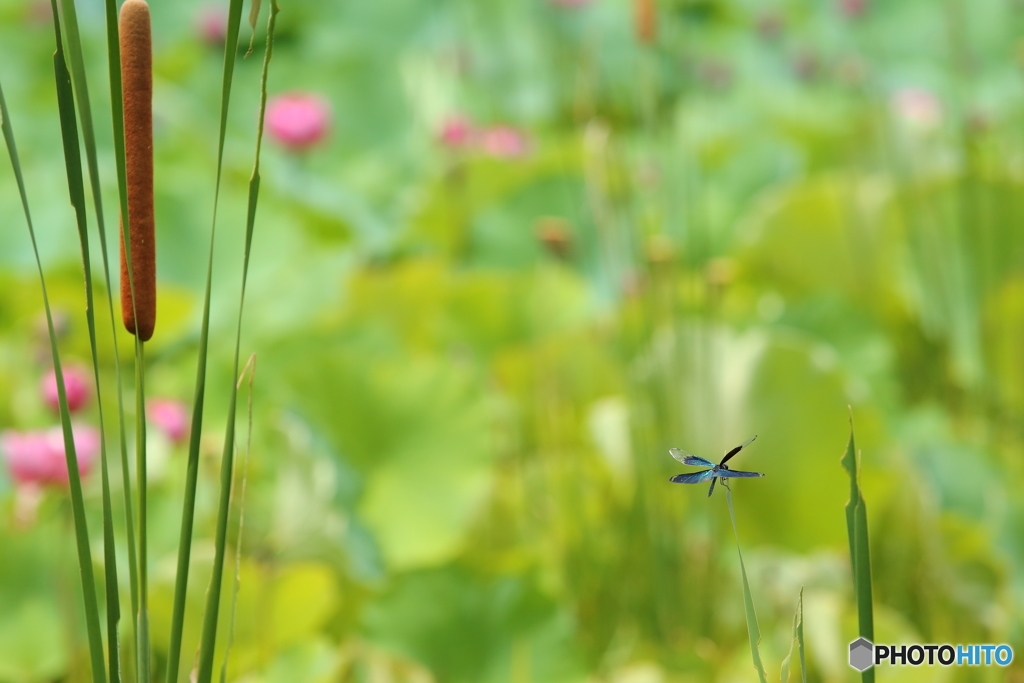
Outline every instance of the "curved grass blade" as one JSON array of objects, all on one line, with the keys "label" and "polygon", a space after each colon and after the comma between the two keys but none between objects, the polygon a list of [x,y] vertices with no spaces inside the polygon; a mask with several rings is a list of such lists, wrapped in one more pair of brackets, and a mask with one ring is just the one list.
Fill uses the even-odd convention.
[{"label": "curved grass blade", "polygon": [[[109,652],[109,670],[112,683],[120,682],[120,650],[118,623],[122,621],[117,572],[117,555],[115,547],[113,509],[111,497],[110,471],[103,413],[103,401],[99,378],[99,363],[96,341],[96,326],[92,290],[92,267],[89,252],[89,238],[85,222],[84,189],[80,186],[71,190],[72,202],[76,208],[85,277],[86,311],[96,394],[96,405],[99,416],[100,452],[100,468],[103,514],[103,562],[105,577],[106,607],[106,642]],[[122,398],[120,359],[117,349],[117,335],[111,284],[111,277],[99,182],[99,166],[96,160],[96,146],[85,66],[74,0],[61,1],[65,21],[65,32],[68,38],[68,57],[71,67],[71,76],[81,121],[86,160],[95,213],[107,300],[111,315],[111,330],[114,341],[115,372],[118,378],[118,407],[119,425],[122,432],[121,447],[125,461],[127,457],[124,435],[124,411]],[[133,594],[135,588],[134,565],[134,541],[129,534],[130,577]],[[81,184],[81,165],[79,161],[77,179]],[[54,17],[57,13],[55,0],[51,0]]]},{"label": "curved grass blade", "polygon": [[[212,676],[227,531],[233,476],[233,457],[235,433],[235,421],[238,387],[233,382],[229,398],[228,419],[221,465],[221,485],[215,545],[215,555],[204,618],[197,673],[197,683],[210,683]],[[246,230],[234,356],[234,377],[239,376],[241,332],[248,270],[260,182],[260,156],[267,97],[267,77],[273,53],[274,30],[279,9],[276,0],[271,0],[269,14],[267,44],[260,84],[260,104],[253,171],[249,184]],[[241,0],[232,0],[232,15],[234,19],[234,38],[237,43],[237,21],[239,17],[234,14],[236,7],[240,13]]]},{"label": "curved grass blade", "polygon": [[[225,45],[218,146],[211,234],[200,336],[197,352],[197,371],[190,430],[189,449],[179,546],[171,629],[168,653],[167,683],[177,683],[181,654],[181,644],[191,551],[199,461],[199,453],[204,407],[214,249],[218,206],[222,175],[227,119],[242,7],[242,0],[230,0]],[[229,418],[229,429],[233,422]]]},{"label": "curved grass blade", "polygon": [[797,610],[794,616],[793,629],[793,635],[789,652],[783,661],[781,667],[780,683],[788,683],[790,675],[790,663],[793,653],[793,645],[797,643],[799,652],[801,676],[802,683],[806,683],[807,679],[805,659],[805,649],[803,633],[803,587],[801,587],[798,602]]},{"label": "curved grass blade", "polygon": [[737,548],[740,564],[744,601],[745,615],[753,664],[757,672],[760,683],[768,683],[759,651],[759,642],[761,637],[751,594],[739,544],[738,533],[731,496],[731,491],[726,487],[728,506],[737,543]]},{"label": "curved grass blade", "polygon": [[[61,421],[62,425],[78,556],[81,576],[92,673],[94,683],[106,683],[106,678],[94,575],[81,483],[63,376],[42,265],[28,203],[24,182],[5,99],[0,87],[0,122],[17,184],[39,275],[50,341],[51,352],[57,384]],[[59,92],[64,91],[66,98],[71,92],[70,78],[59,46],[54,61]],[[58,47],[60,42],[58,29]]]},{"label": "curved grass blade", "polygon": [[237,608],[237,601],[241,578],[240,569],[242,554],[242,540],[244,528],[244,512],[251,441],[253,420],[252,413],[253,389],[256,366],[256,354],[252,353],[243,370],[236,386],[236,390],[240,388],[247,371],[249,375],[247,405],[247,427],[241,479],[241,490],[238,503],[239,517],[237,535],[235,543],[235,562],[230,621],[224,658],[221,669],[220,683],[227,683],[227,672],[235,628]]},{"label": "curved grass blade", "polygon": [[[114,681],[119,680],[118,641],[117,625],[119,620],[118,589],[116,575],[116,557],[114,549],[108,472],[106,454],[106,443],[99,376],[91,274],[84,188],[77,122],[72,85],[61,37],[61,27],[55,0],[51,0],[57,50],[54,55],[54,64],[59,113],[70,201],[74,210],[82,254],[86,297],[86,311],[99,409],[104,541],[104,570],[107,611],[109,666]],[[68,459],[69,476],[73,469],[77,475],[77,456]],[[93,647],[97,638],[90,632],[90,647]],[[59,392],[63,387],[63,378],[58,374]],[[98,674],[94,663],[94,678]],[[80,520],[76,519],[76,531]]]},{"label": "curved grass blade", "polygon": [[[873,627],[872,592],[866,506],[859,485],[858,462],[851,409],[850,417],[851,433],[847,448],[840,462],[850,476],[850,499],[845,508],[850,549],[851,567],[858,613],[858,635],[874,643]],[[875,679],[873,666],[861,673],[863,683],[873,683]]]}]

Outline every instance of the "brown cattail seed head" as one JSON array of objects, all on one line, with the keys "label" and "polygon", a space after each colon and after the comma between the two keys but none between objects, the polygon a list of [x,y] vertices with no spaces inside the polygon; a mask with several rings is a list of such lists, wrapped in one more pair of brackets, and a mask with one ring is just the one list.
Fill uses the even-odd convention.
[{"label": "brown cattail seed head", "polygon": [[[143,0],[126,0],[121,8],[119,26],[124,109],[125,139],[130,256],[132,261],[132,278],[130,282],[126,255],[123,229],[121,243],[121,298],[122,316],[125,327],[143,341],[149,340],[154,332],[156,308],[155,247],[153,189],[151,22],[148,4]],[[133,308],[132,285],[136,294]]]},{"label": "brown cattail seed head", "polygon": [[635,24],[637,38],[641,43],[650,44],[655,41],[657,30],[656,0],[634,0]]}]

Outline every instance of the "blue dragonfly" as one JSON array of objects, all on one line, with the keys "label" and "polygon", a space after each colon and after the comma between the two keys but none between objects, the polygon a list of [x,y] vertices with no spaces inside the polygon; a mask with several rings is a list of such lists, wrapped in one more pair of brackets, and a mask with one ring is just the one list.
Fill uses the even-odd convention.
[{"label": "blue dragonfly", "polygon": [[758,437],[755,435],[740,445],[727,452],[719,464],[689,453],[678,448],[673,448],[669,450],[672,457],[684,464],[694,466],[702,466],[711,468],[696,472],[679,474],[670,478],[670,482],[677,483],[695,484],[711,480],[708,496],[712,494],[717,479],[721,478],[728,489],[727,478],[740,477],[764,477],[763,473],[732,470],[725,463]]}]

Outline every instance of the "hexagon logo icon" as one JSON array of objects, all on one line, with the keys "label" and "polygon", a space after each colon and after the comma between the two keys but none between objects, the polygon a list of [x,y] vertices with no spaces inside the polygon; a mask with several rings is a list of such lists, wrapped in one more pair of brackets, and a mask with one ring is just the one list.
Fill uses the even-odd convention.
[{"label": "hexagon logo icon", "polygon": [[861,672],[873,666],[873,643],[862,637],[850,643],[849,664],[855,669]]}]

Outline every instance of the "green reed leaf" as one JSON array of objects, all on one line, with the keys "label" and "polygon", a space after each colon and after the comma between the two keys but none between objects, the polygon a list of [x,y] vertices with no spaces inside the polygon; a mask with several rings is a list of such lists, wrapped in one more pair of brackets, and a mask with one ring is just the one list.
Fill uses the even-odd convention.
[{"label": "green reed leaf", "polygon": [[[847,448],[840,462],[850,476],[850,499],[845,508],[848,532],[854,592],[858,613],[858,635],[874,643],[873,626],[872,593],[866,507],[859,485],[858,454],[856,450],[852,414],[851,410],[850,420],[851,432]],[[870,667],[860,674],[863,682],[874,683],[874,668]]]},{"label": "green reed leaf", "polygon": [[[220,496],[215,541],[215,557],[207,599],[200,650],[197,683],[210,683],[212,675],[227,532],[233,476],[233,461],[235,438],[235,420],[238,387],[233,382],[229,397],[228,419],[221,464]],[[260,182],[259,165],[267,96],[267,81],[269,66],[273,53],[273,35],[279,9],[276,0],[272,0],[269,14],[267,44],[260,84],[260,105],[253,172],[249,184],[246,229],[234,356],[234,378],[239,375],[241,332],[248,270]],[[233,38],[236,43],[241,7],[241,0],[233,0],[231,7]]]},{"label": "green reed leaf", "polygon": [[[99,393],[99,377],[85,200],[80,149],[71,80],[65,59],[61,38],[60,25],[55,0],[52,4],[57,49],[54,55],[54,64],[60,122],[70,200],[75,213],[82,254],[85,277],[86,309],[96,387]],[[118,634],[119,608],[112,521],[110,513],[109,479],[107,470],[105,433],[101,408],[100,417],[101,473],[103,481],[103,519],[105,560],[104,567],[108,630],[108,657],[112,680],[119,681]],[[96,596],[93,592],[91,606],[87,605],[87,622],[94,680],[103,675],[102,640],[99,630]],[[85,561],[91,567],[92,561],[84,510],[84,501],[80,500],[81,506],[75,504],[76,492],[72,489],[76,534],[83,531],[85,555],[79,552],[80,565]],[[70,480],[72,472],[78,474],[77,454],[73,452],[73,434],[71,436],[72,448],[65,447]],[[63,376],[59,371],[57,377],[59,392],[64,393]],[[70,418],[68,414],[65,435],[71,431]],[[80,481],[76,498],[82,498]],[[61,405],[63,424],[65,406]],[[83,566],[83,581],[86,573]]]},{"label": "green reed leaf", "polygon": [[805,649],[803,631],[803,587],[801,587],[798,602],[797,610],[794,616],[793,627],[793,634],[789,651],[781,666],[781,683],[788,683],[790,675],[790,664],[793,653],[793,647],[797,644],[800,661],[801,678],[802,683],[806,683],[807,679],[805,660]]},{"label": "green reed leaf", "polygon": [[[228,112],[242,8],[242,0],[230,0],[223,70],[217,160],[210,244],[200,337],[198,346],[197,372],[192,414],[188,458],[173,608],[166,683],[176,683],[180,663],[185,604],[191,553],[203,412],[204,407],[214,249]],[[204,666],[203,653],[209,648],[209,668],[212,672],[212,645],[215,635],[208,636],[204,621],[203,638],[200,645],[200,667]],[[229,419],[229,431],[234,422]],[[210,671],[205,680],[209,681]],[[212,642],[207,645],[207,637]]]},{"label": "green reed leaf", "polygon": [[753,664],[757,672],[760,683],[768,683],[759,651],[759,643],[761,638],[751,593],[739,544],[738,532],[735,518],[730,489],[726,487],[728,506],[737,543],[737,549],[740,563],[744,602],[745,615]]},{"label": "green reed leaf", "polygon": [[[75,122],[74,102],[68,97],[59,97],[70,194],[76,216],[83,262],[86,296],[86,312],[98,409],[100,434],[105,590],[107,617],[108,668],[112,683],[120,681],[119,623],[120,619],[119,590],[109,474],[109,467],[102,388],[100,381],[92,281],[92,273],[80,153]],[[103,263],[115,350],[115,363],[120,377],[116,346],[112,298],[95,140],[74,0],[66,0],[62,2],[68,39],[71,80],[80,113]],[[118,381],[120,425],[123,429],[124,418]],[[52,0],[54,18],[58,24],[56,2]],[[126,447],[122,438],[122,450]]]},{"label": "green reed leaf", "polygon": [[[76,541],[82,586],[93,683],[106,683],[102,638],[89,537],[77,457],[57,343],[45,280],[18,155],[5,99],[0,87],[0,117],[4,136],[19,192],[39,275],[57,385],[60,414],[63,433]],[[55,74],[59,98],[72,98],[70,78],[63,55],[59,27],[57,26],[57,50],[54,56]],[[62,112],[62,124],[66,115]],[[74,140],[77,146],[77,131]]]},{"label": "green reed leaf", "polygon": [[241,580],[240,571],[242,555],[242,540],[244,528],[244,510],[246,494],[253,419],[252,411],[253,405],[253,389],[256,366],[256,354],[253,353],[244,367],[236,385],[236,390],[241,387],[247,372],[249,376],[247,402],[247,426],[241,480],[241,491],[238,502],[239,517],[235,547],[235,558],[234,575],[231,600],[231,613],[224,658],[221,669],[220,683],[227,683],[227,672],[234,635],[236,619],[238,595]]}]

